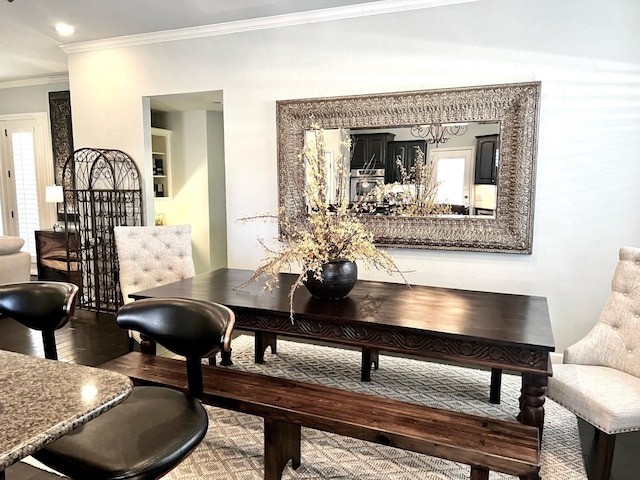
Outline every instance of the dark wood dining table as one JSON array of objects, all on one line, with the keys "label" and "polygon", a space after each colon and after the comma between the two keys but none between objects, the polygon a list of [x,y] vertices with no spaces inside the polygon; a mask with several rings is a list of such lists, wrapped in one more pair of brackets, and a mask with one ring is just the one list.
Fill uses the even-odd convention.
[{"label": "dark wood dining table", "polygon": [[522,377],[521,408],[518,418],[522,423],[537,426],[542,432],[546,387],[551,371],[550,353],[555,349],[547,302],[545,297],[464,290],[397,283],[358,280],[347,298],[337,301],[316,300],[302,287],[296,291],[293,304],[295,315],[291,321],[288,293],[296,274],[279,274],[279,288],[264,292],[264,283],[257,281],[240,288],[254,273],[249,270],[223,268],[186,279],[132,294],[133,299],[168,297],[192,298],[224,304],[236,314],[235,329],[255,332],[256,361],[261,360],[268,345],[275,354],[277,335],[309,339],[363,348],[363,372],[374,361],[379,350],[491,368],[493,380],[498,379],[503,369],[519,373]]},{"label": "dark wood dining table", "polygon": [[106,370],[36,357],[0,350],[0,479],[4,479],[4,470],[14,463],[31,454],[75,428],[122,402],[132,391],[132,382],[127,376]]}]

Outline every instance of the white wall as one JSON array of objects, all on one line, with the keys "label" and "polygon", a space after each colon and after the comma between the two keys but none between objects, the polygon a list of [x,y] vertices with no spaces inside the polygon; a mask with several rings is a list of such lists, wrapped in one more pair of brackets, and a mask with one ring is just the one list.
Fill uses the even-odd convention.
[{"label": "white wall", "polygon": [[13,85],[15,82],[0,83],[0,114],[13,114],[26,113],[49,112],[49,100],[48,96],[49,92],[65,91],[70,89],[68,81],[57,81],[53,83],[47,83],[18,87],[6,88],[6,85]]},{"label": "white wall", "polygon": [[209,182],[209,203],[210,265],[211,269],[223,268],[228,266],[227,234],[226,195],[224,155],[224,124],[222,112],[208,111],[207,116],[207,141],[208,166]]},{"label": "white wall", "polygon": [[166,128],[172,131],[171,140],[171,168],[172,198],[155,200],[155,213],[164,213],[166,225],[190,224],[192,228],[192,241],[194,265],[198,274],[211,270],[209,223],[210,211],[209,207],[207,121],[207,111],[178,112],[166,114]]},{"label": "white wall", "polygon": [[[276,225],[234,223],[240,217],[277,209],[276,100],[540,80],[542,84],[533,255],[516,255],[398,249],[391,252],[401,269],[416,270],[407,277],[418,284],[548,296],[557,349],[561,350],[584,334],[596,320],[607,295],[619,245],[640,245],[640,56],[639,3],[635,0],[537,0],[484,0],[473,3],[393,14],[164,43],[72,54],[69,59],[75,145],[120,148],[136,159],[144,159],[142,96],[213,90],[224,90],[224,136],[227,203],[228,266],[255,269],[264,256],[254,237],[276,237]],[[359,277],[396,280],[378,272],[362,272]],[[183,192],[194,202],[196,192]]]},{"label": "white wall", "polygon": [[191,224],[194,261],[196,274],[227,266],[226,199],[224,165],[224,136],[222,112],[198,110],[175,112],[153,112],[152,126],[171,130],[171,170],[172,197],[155,198],[153,202],[155,214],[162,213],[166,224]]}]

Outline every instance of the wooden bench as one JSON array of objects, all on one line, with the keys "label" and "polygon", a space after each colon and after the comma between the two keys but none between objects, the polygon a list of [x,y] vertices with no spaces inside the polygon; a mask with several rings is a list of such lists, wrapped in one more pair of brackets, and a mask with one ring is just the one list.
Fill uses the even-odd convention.
[{"label": "wooden bench", "polygon": [[[516,423],[434,408],[345,390],[220,367],[203,365],[204,404],[264,417],[264,479],[279,480],[289,459],[294,469],[300,465],[300,434],[302,426],[412,451],[471,465],[471,480],[487,480],[490,469],[530,480],[539,479],[539,441],[537,428]],[[132,352],[100,366],[128,375],[135,384],[170,386],[186,392],[186,370],[183,361],[136,352]]]}]

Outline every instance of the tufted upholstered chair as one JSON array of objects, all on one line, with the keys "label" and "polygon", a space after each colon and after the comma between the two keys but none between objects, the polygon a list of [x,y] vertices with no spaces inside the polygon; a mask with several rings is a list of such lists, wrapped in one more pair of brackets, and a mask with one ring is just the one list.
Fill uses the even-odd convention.
[{"label": "tufted upholstered chair", "polygon": [[553,375],[549,380],[547,396],[592,425],[596,428],[596,459],[595,470],[589,479],[609,480],[616,434],[640,430],[640,248],[622,247],[619,252],[619,261],[613,277],[610,295],[597,323],[587,335],[564,352],[563,364],[554,365]]},{"label": "tufted upholstered chair", "polygon": [[[120,286],[124,304],[130,303],[134,299],[128,298],[130,294],[194,276],[195,272],[192,255],[191,230],[191,225],[174,225],[170,226],[114,226],[115,245],[118,258]],[[141,344],[142,340],[138,332],[129,331],[129,336]]]},{"label": "tufted upholstered chair", "polygon": [[119,267],[120,283],[124,304],[134,301],[129,298],[129,294],[194,276],[195,272],[192,255],[191,232],[191,225],[174,225],[170,226],[136,226],[132,227],[122,226],[114,227],[114,231]]}]

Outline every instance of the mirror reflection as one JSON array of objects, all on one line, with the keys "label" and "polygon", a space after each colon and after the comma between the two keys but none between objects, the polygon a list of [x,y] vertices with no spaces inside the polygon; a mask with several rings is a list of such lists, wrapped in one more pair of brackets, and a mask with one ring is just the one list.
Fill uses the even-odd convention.
[{"label": "mirror reflection", "polygon": [[[315,126],[325,130],[343,128],[348,137],[356,140],[349,149],[347,170],[336,184],[349,189],[350,200],[368,206],[368,212],[360,215],[362,222],[371,232],[379,245],[398,247],[530,254],[532,245],[535,173],[540,82],[506,84],[351,96],[281,100],[277,102],[279,213],[281,233],[286,229],[282,225],[306,214],[308,206],[305,197],[305,169],[298,155],[304,148],[305,132]],[[412,142],[417,142],[424,149],[415,149]],[[423,159],[423,165],[417,161],[419,153]],[[466,150],[464,156],[455,150]]]},{"label": "mirror reflection", "polygon": [[[351,202],[361,214],[373,215],[428,216],[456,218],[470,217],[495,218],[497,199],[497,175],[500,147],[500,121],[479,121],[475,122],[415,125],[402,127],[365,129],[324,129],[326,148],[324,154],[327,161],[327,177],[330,195],[327,202],[332,203],[337,192],[346,191]],[[306,130],[305,140],[314,132]]]}]

